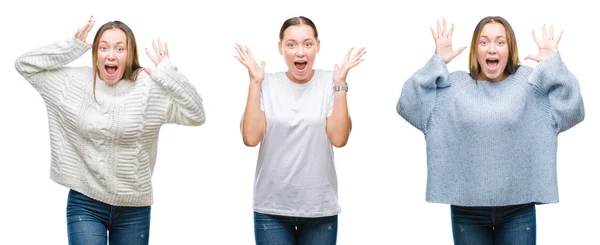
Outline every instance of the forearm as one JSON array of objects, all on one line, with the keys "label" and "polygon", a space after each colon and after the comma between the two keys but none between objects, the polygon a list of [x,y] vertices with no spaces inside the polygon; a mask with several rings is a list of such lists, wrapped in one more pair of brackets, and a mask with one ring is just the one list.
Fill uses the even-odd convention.
[{"label": "forearm", "polygon": [[245,110],[244,115],[242,121],[242,134],[244,145],[252,147],[258,145],[264,136],[266,129],[266,120],[264,111],[261,110],[260,105],[260,99],[261,87],[260,83],[256,83],[251,80],[248,92],[248,96]]},{"label": "forearm", "polygon": [[90,47],[86,44],[75,38],[71,37],[69,39],[53,43],[52,44],[37,48],[27,53],[16,59],[15,63],[15,67],[17,71],[37,88],[41,86],[40,81],[33,78],[35,74],[39,74],[45,71],[60,68],[82,56]]},{"label": "forearm", "polygon": [[539,92],[549,104],[551,112],[555,125],[559,132],[565,131],[582,121],[585,115],[582,97],[580,93],[580,87],[577,79],[568,69],[562,60],[558,51],[555,51],[552,55],[538,64],[533,73],[529,78]]},{"label": "forearm", "polygon": [[205,113],[201,96],[193,85],[189,81],[186,76],[179,72],[177,68],[172,65],[168,57],[164,57],[166,58],[158,65],[156,70],[152,72],[151,76],[153,80],[164,88],[170,95],[173,100],[173,103],[168,121],[170,123],[174,123],[184,125],[191,125],[195,126],[202,125],[205,121]]},{"label": "forearm", "polygon": [[335,92],[334,99],[334,103],[333,110],[331,116],[327,118],[326,128],[328,137],[333,145],[337,147],[341,147],[345,146],[348,140],[350,134],[351,128],[351,120],[349,114],[347,103],[347,92],[343,91]]},{"label": "forearm", "polygon": [[418,129],[425,131],[427,127],[427,122],[433,111],[438,89],[445,88],[450,86],[449,75],[446,65],[440,56],[434,55],[427,63],[427,64],[411,76],[404,84],[399,99],[396,104],[396,112]]}]

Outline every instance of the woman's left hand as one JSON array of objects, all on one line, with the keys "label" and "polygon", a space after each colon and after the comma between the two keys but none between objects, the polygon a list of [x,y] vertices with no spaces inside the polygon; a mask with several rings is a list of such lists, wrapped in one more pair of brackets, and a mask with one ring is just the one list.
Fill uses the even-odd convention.
[{"label": "woman's left hand", "polygon": [[[157,40],[153,40],[153,47],[154,51],[156,54],[156,56],[152,55],[152,54],[148,49],[148,48],[145,49],[146,53],[150,59],[151,59],[155,66],[159,66],[158,65],[167,55],[168,57],[168,49],[166,41],[163,45],[159,37]],[[152,70],[148,68],[144,68],[144,69],[148,74],[152,74]]]},{"label": "woman's left hand", "polygon": [[558,34],[558,36],[554,37],[553,25],[550,25],[549,33],[547,33],[546,26],[547,25],[543,25],[542,30],[542,39],[540,40],[533,29],[532,33],[533,37],[539,49],[538,55],[528,55],[524,60],[530,59],[539,62],[549,57],[553,53],[557,50],[557,46],[562,37],[563,31]]},{"label": "woman's left hand", "polygon": [[366,48],[362,47],[352,56],[353,47],[348,51],[342,64],[340,65],[336,64],[334,67],[334,84],[340,86],[345,84],[347,75],[350,69],[361,63],[364,59],[361,58],[366,52]]}]

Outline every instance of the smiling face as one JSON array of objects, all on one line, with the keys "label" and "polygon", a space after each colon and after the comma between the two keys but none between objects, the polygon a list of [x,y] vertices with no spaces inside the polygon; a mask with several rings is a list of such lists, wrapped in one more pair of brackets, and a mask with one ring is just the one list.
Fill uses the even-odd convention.
[{"label": "smiling face", "polygon": [[100,79],[110,85],[114,85],[122,79],[126,69],[128,54],[127,38],[125,32],[117,28],[106,29],[99,40],[97,48],[97,58],[96,62]]},{"label": "smiling face", "polygon": [[316,37],[312,27],[305,24],[298,24],[287,27],[283,33],[283,37],[279,43],[279,48],[280,54],[282,54],[288,67],[288,71],[286,73],[289,79],[296,83],[306,83],[311,79],[314,73],[313,67],[316,56],[319,50],[320,42]]},{"label": "smiling face", "polygon": [[478,37],[477,52],[476,50],[477,61],[481,69],[476,79],[478,80],[497,82],[503,81],[508,75],[505,71],[509,58],[509,49],[508,40],[504,26],[502,24],[495,22],[491,22],[484,25]]}]

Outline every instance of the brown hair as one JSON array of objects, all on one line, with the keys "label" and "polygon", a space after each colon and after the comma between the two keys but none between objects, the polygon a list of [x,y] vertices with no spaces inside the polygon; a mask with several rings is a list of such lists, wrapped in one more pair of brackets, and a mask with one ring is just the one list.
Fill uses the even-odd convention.
[{"label": "brown hair", "polygon": [[505,74],[514,74],[519,67],[518,48],[516,39],[515,34],[510,24],[503,18],[499,16],[489,16],[482,19],[477,25],[473,33],[469,57],[469,66],[470,76],[475,80],[481,71],[481,67],[477,60],[477,49],[478,45],[479,37],[484,26],[489,23],[499,23],[503,25],[505,29],[506,33],[506,37],[509,50],[509,55],[507,65],[504,71]]},{"label": "brown hair", "polygon": [[318,34],[317,29],[314,23],[309,19],[303,16],[299,16],[297,17],[293,17],[286,20],[283,24],[280,30],[279,35],[279,40],[282,41],[284,32],[288,27],[295,25],[305,24],[311,27],[313,30],[315,38],[316,39],[318,40]]},{"label": "brown hair", "polygon": [[135,81],[140,71],[142,71],[139,61],[138,56],[137,45],[135,37],[131,29],[127,25],[120,21],[112,21],[106,23],[100,27],[95,36],[92,47],[92,61],[93,65],[94,87],[95,89],[96,76],[100,72],[97,66],[98,48],[100,39],[105,31],[109,29],[116,28],[121,30],[125,33],[127,41],[127,60],[124,75],[123,73],[123,78],[131,82]]}]

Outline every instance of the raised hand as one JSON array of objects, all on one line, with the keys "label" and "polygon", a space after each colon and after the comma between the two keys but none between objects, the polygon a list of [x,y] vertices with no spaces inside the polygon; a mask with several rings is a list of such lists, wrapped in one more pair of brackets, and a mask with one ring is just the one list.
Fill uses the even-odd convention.
[{"label": "raised hand", "polygon": [[349,49],[341,65],[335,64],[334,69],[334,83],[339,86],[345,85],[347,75],[350,69],[361,63],[364,59],[361,58],[366,52],[366,48],[362,46],[357,52],[352,55],[353,48]]},{"label": "raised hand", "polygon": [[236,46],[234,47],[238,53],[238,56],[235,56],[236,59],[247,68],[251,82],[258,84],[261,84],[264,78],[265,62],[261,62],[260,66],[256,63],[255,59],[247,46],[243,46],[236,43]]},{"label": "raised hand", "polygon": [[[168,57],[168,49],[166,41],[163,45],[159,37],[156,41],[153,39],[152,45],[153,43],[153,48],[156,55],[153,55],[146,47],[145,51],[148,56],[154,64],[156,67],[167,55]],[[144,69],[148,74],[152,74],[152,70],[148,68],[144,68]]]},{"label": "raised hand", "polygon": [[446,21],[443,17],[443,23],[441,27],[439,19],[437,22],[437,33],[430,27],[431,32],[436,45],[435,53],[443,59],[446,64],[447,64],[453,59],[461,53],[466,47],[462,47],[457,50],[453,50],[452,45],[452,36],[454,28],[454,24],[453,23],[448,31],[447,28]]},{"label": "raised hand", "polygon": [[95,20],[93,20],[93,16],[90,16],[90,18],[83,27],[79,28],[75,34],[74,37],[81,41],[85,43],[90,47],[93,45],[89,43],[88,44],[86,40],[89,32],[93,26],[95,22]]},{"label": "raised hand", "polygon": [[532,34],[535,41],[538,46],[539,50],[537,55],[529,55],[524,59],[530,59],[539,62],[547,58],[558,49],[557,46],[562,37],[564,31],[561,31],[557,37],[554,37],[553,25],[550,25],[549,33],[547,33],[546,26],[547,25],[543,25],[542,30],[542,40],[538,39],[537,34],[536,36],[535,30],[532,30]]}]

